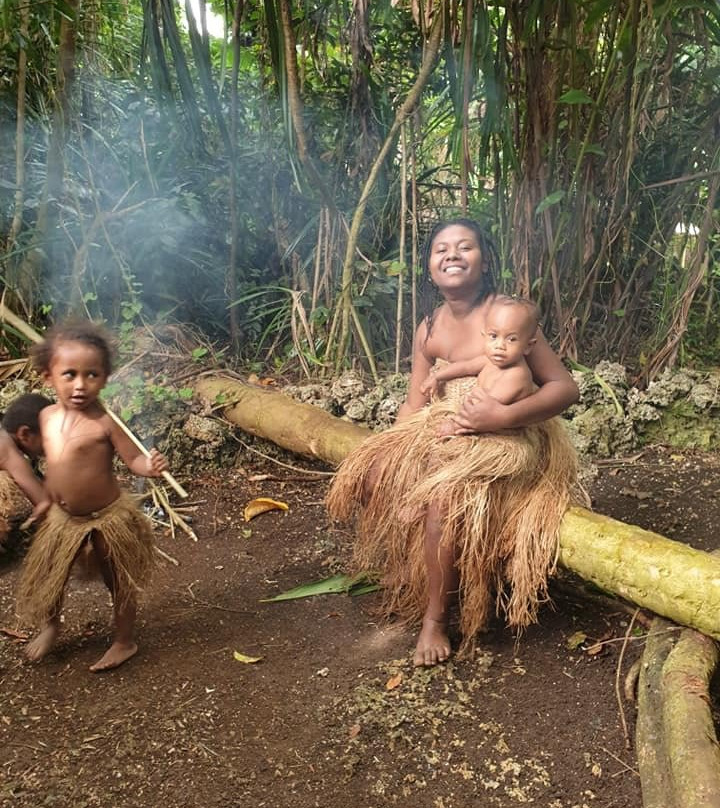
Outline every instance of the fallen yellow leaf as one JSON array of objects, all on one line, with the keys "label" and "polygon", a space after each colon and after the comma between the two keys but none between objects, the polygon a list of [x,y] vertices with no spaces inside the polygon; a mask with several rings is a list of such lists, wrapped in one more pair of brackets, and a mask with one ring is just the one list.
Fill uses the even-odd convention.
[{"label": "fallen yellow leaf", "polygon": [[251,657],[243,654],[237,651],[233,651],[233,658],[237,661],[248,664],[253,664],[258,662],[262,660],[262,657]]},{"label": "fallen yellow leaf", "polygon": [[249,521],[258,515],[265,512],[273,510],[283,510],[287,511],[289,507],[286,503],[268,498],[261,497],[254,499],[247,504],[244,510],[244,517],[245,521]]},{"label": "fallen yellow leaf", "polygon": [[385,686],[388,691],[392,690],[398,687],[402,683],[403,677],[402,671],[393,676],[387,681]]}]

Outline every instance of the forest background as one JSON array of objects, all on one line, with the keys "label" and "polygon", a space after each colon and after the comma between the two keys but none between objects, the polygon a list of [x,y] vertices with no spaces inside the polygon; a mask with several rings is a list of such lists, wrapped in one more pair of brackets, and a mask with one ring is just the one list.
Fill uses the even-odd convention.
[{"label": "forest background", "polygon": [[[420,269],[423,240],[438,219],[464,214],[479,219],[498,244],[503,288],[532,296],[541,306],[544,330],[569,363],[621,362],[646,381],[675,364],[701,369],[720,360],[720,324],[714,312],[720,287],[718,200],[720,175],[720,12],[715,2],[479,0],[224,0],[44,0],[0,0],[0,279],[6,304],[38,328],[71,312],[104,319],[123,337],[141,323],[178,322],[193,326],[240,365],[306,375],[330,375],[355,363],[374,376],[407,368],[414,325],[433,300]],[[6,358],[24,354],[24,341],[7,327],[2,347]]]}]

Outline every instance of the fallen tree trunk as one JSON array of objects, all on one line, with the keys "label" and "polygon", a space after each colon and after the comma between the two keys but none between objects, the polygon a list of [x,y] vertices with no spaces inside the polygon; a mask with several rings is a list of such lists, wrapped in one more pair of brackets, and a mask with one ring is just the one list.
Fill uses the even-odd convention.
[{"label": "fallen tree trunk", "polygon": [[[572,508],[566,513],[561,528],[559,561],[563,566],[608,592],[631,601],[641,607],[720,639],[720,558],[648,531],[581,508]],[[195,391],[213,407],[221,408],[228,419],[245,431],[269,440],[291,451],[336,465],[356,446],[370,434],[369,430],[339,419],[318,408],[295,401],[278,392],[243,384],[230,378],[214,377],[198,380]]]},{"label": "fallen tree trunk", "polygon": [[663,667],[676,640],[679,627],[657,616],[653,622],[647,637],[639,674],[637,696],[636,751],[642,791],[643,808],[682,808],[674,802],[669,756],[664,735],[662,692],[662,677]]},{"label": "fallen tree trunk", "polygon": [[699,632],[685,629],[668,655],[662,669],[662,699],[664,740],[670,763],[670,770],[675,802],[678,808],[716,808],[720,803],[720,754],[708,694],[709,684],[718,662],[718,650],[715,642]]},{"label": "fallen tree trunk", "polygon": [[708,687],[718,662],[718,651],[715,641],[692,629],[683,629],[659,617],[654,620],[646,641],[639,678],[636,747],[644,808],[714,808],[720,804],[720,751],[716,736]]},{"label": "fallen tree trunk", "polygon": [[294,400],[278,392],[242,383],[234,379],[216,376],[201,379],[196,383],[195,392],[213,408],[222,410],[226,418],[246,432],[271,441],[282,447],[298,454],[319,459],[333,465],[339,464],[349,452],[370,434],[370,430],[335,417],[320,408]]}]

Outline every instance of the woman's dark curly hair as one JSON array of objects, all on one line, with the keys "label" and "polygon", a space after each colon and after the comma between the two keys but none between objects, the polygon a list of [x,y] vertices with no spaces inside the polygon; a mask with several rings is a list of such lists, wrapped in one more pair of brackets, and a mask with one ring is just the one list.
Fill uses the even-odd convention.
[{"label": "woman's dark curly hair", "polygon": [[442,300],[430,278],[429,261],[433,244],[438,235],[450,226],[461,226],[473,231],[481,251],[486,270],[482,276],[475,303],[479,303],[496,292],[497,280],[500,270],[500,261],[497,247],[478,222],[472,219],[460,217],[439,222],[432,228],[425,242],[422,254],[422,263],[423,273],[420,285],[421,312],[426,323],[428,337],[432,328],[435,313]]},{"label": "woman's dark curly hair", "polygon": [[51,362],[57,345],[64,342],[78,342],[88,345],[97,349],[101,356],[103,370],[108,376],[112,373],[114,353],[113,339],[109,332],[101,325],[89,320],[73,319],[55,325],[46,331],[43,342],[36,345],[31,349],[31,354],[35,368],[42,373],[49,371]]}]

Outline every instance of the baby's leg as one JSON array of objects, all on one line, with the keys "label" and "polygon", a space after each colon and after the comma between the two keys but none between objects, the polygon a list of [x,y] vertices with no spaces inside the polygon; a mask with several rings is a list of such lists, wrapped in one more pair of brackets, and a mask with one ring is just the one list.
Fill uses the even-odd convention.
[{"label": "baby's leg", "polygon": [[134,594],[119,591],[116,573],[109,559],[109,554],[107,544],[103,536],[96,531],[92,536],[91,540],[103,580],[110,591],[113,599],[114,609],[114,632],[112,645],[100,659],[90,667],[91,671],[98,672],[116,668],[136,654],[137,646],[134,640],[134,629],[136,614],[136,602]]},{"label": "baby's leg", "polygon": [[455,548],[441,545],[442,532],[441,515],[437,506],[432,503],[428,506],[426,518],[424,555],[428,576],[428,603],[423,619],[414,654],[414,666],[432,666],[447,660],[450,655],[451,649],[448,635],[449,613],[452,600],[457,593],[458,577]]}]

